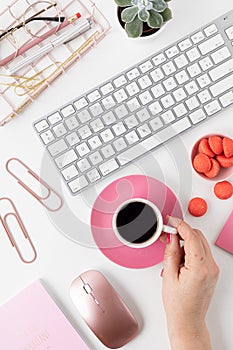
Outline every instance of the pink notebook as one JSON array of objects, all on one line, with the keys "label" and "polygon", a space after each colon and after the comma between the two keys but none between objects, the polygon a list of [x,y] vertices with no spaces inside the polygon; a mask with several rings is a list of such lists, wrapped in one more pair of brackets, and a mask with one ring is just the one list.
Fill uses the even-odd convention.
[{"label": "pink notebook", "polygon": [[224,226],[215,243],[216,245],[225,250],[233,254],[233,210],[230,216]]},{"label": "pink notebook", "polygon": [[84,350],[89,350],[87,346],[52,299],[39,281],[37,281],[25,289],[15,297],[5,304],[0,307],[0,349],[3,350]]}]

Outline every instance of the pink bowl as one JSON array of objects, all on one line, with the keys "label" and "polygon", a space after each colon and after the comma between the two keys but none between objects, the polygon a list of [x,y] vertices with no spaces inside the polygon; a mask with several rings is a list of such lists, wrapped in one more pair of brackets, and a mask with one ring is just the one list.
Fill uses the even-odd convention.
[{"label": "pink bowl", "polygon": [[207,138],[207,139],[211,136],[219,136],[223,138],[223,137],[227,137],[232,138],[230,137],[225,135],[219,134],[207,134],[209,135],[205,135],[198,140],[194,145],[191,152],[191,161],[193,170],[201,177],[206,180],[217,181],[221,181],[225,180],[229,178],[233,175],[233,166],[226,168],[221,167],[220,171],[218,175],[212,178],[210,178],[201,173],[198,172],[194,169],[193,164],[193,160],[195,156],[199,153],[198,151],[198,147],[200,142],[203,138]]}]

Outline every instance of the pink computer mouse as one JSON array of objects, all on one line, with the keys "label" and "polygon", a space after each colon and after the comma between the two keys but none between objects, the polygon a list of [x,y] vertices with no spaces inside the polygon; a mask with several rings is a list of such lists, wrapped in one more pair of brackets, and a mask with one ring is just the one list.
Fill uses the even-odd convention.
[{"label": "pink computer mouse", "polygon": [[134,338],[138,332],[139,328],[137,321],[116,291],[104,276],[98,271],[90,270],[83,273],[72,282],[70,289],[70,294],[73,301],[79,312],[86,323],[103,344],[109,348],[114,349],[120,348]]}]

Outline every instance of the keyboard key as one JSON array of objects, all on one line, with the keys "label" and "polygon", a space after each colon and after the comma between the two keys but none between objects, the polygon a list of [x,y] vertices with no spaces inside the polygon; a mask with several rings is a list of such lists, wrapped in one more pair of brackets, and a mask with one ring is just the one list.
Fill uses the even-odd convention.
[{"label": "keyboard key", "polygon": [[97,151],[93,153],[89,156],[89,159],[94,166],[100,164],[98,163],[102,163],[103,159],[99,151]]},{"label": "keyboard key", "polygon": [[193,78],[200,74],[201,72],[201,70],[198,64],[199,63],[196,63],[192,65],[187,68],[189,74],[191,78]]},{"label": "keyboard key", "polygon": [[192,62],[193,62],[201,57],[201,56],[197,48],[195,47],[193,48],[186,53],[191,63]]},{"label": "keyboard key", "polygon": [[89,121],[90,119],[91,121],[91,116],[89,112],[86,109],[82,111],[77,114],[77,116],[80,122],[84,124],[85,123]]},{"label": "keyboard key", "polygon": [[70,146],[72,146],[76,145],[80,141],[79,137],[78,137],[76,132],[72,132],[72,133],[66,136],[66,140]]},{"label": "keyboard key", "polygon": [[83,159],[77,162],[77,165],[80,171],[80,172],[84,172],[91,168],[91,166],[88,160],[86,159],[87,158]]},{"label": "keyboard key", "polygon": [[137,84],[135,83],[137,82],[134,82],[126,86],[126,89],[129,95],[129,96],[133,96],[137,94],[140,90]]},{"label": "keyboard key", "polygon": [[143,74],[147,72],[152,69],[153,69],[153,65],[150,60],[149,60],[145,62],[139,66],[140,69]]},{"label": "keyboard key", "polygon": [[102,121],[103,119],[104,124],[108,126],[112,124],[117,120],[114,114],[112,113],[114,112],[108,112],[108,113],[102,116]]},{"label": "keyboard key", "polygon": [[119,166],[115,159],[113,159],[104,163],[99,166],[99,170],[100,170],[103,176],[105,176],[109,174],[118,168],[119,168]]},{"label": "keyboard key", "polygon": [[85,125],[77,130],[79,135],[83,140],[91,136],[92,134],[92,133],[88,125]]},{"label": "keyboard key", "polygon": [[154,114],[154,116],[158,114],[162,111],[162,108],[159,102],[157,101],[155,102],[150,105],[149,104],[149,109],[153,116]]},{"label": "keyboard key", "polygon": [[47,129],[48,127],[49,129],[49,125],[47,121],[45,120],[43,120],[35,124],[35,127],[38,133],[39,133]]},{"label": "keyboard key", "polygon": [[175,117],[172,111],[170,110],[166,112],[161,115],[162,120],[163,118],[164,124],[168,124],[174,121],[175,119]]},{"label": "keyboard key", "polygon": [[87,106],[88,106],[88,103],[85,97],[84,97],[80,99],[75,102],[74,101],[74,105],[77,110],[78,111]]},{"label": "keyboard key", "polygon": [[64,136],[67,132],[66,128],[65,127],[61,122],[60,124],[56,125],[53,129],[54,132],[57,137],[59,137]]},{"label": "keyboard key", "polygon": [[220,97],[219,99],[221,103],[224,108],[229,106],[229,105],[233,103],[233,92],[231,91],[227,93]]},{"label": "keyboard key", "polygon": [[213,101],[208,104],[204,106],[205,110],[209,116],[210,116],[216,113],[221,110],[221,107],[218,101],[216,100]]},{"label": "keyboard key", "polygon": [[91,152],[90,151],[90,150],[88,146],[84,141],[83,143],[82,143],[76,147],[76,149],[80,157],[82,157]]},{"label": "keyboard key", "polygon": [[101,149],[101,151],[105,159],[107,159],[114,155],[115,153],[115,152],[111,145],[108,145],[104,147]]},{"label": "keyboard key", "polygon": [[150,128],[149,128],[148,124],[144,124],[139,127],[137,129],[138,135],[139,133],[140,138],[144,138],[148,136],[152,133]]},{"label": "keyboard key", "polygon": [[200,31],[191,36],[191,39],[194,44],[197,44],[205,39],[205,37],[202,31]]},{"label": "keyboard key", "polygon": [[116,136],[119,136],[125,133],[126,131],[126,129],[123,123],[121,122],[120,122],[116,124],[112,127],[114,133],[115,133]]},{"label": "keyboard key", "polygon": [[102,144],[102,143],[97,135],[95,135],[95,136],[91,138],[88,140],[88,144],[89,144],[92,150],[96,150],[95,149],[100,147]]},{"label": "keyboard key", "polygon": [[167,50],[166,49],[165,53],[169,59],[174,57],[174,56],[178,55],[180,51],[179,50],[177,46],[175,46],[177,45],[173,46]]},{"label": "keyboard key", "polygon": [[90,123],[90,125],[94,132],[97,132],[104,129],[104,125],[101,119],[99,118],[96,119]]},{"label": "keyboard key", "polygon": [[86,177],[87,175],[87,177],[91,183],[95,182],[101,178],[101,177],[97,169],[92,169],[91,171],[87,172]]},{"label": "keyboard key", "polygon": [[173,108],[174,111],[177,117],[179,118],[183,116],[187,113],[187,110],[184,104],[182,103],[178,105]]},{"label": "keyboard key", "polygon": [[103,114],[103,109],[101,105],[99,104],[101,103],[97,103],[93,105],[90,107],[90,110],[92,114],[94,117],[99,116],[102,112]]},{"label": "keyboard key", "polygon": [[130,115],[132,116],[127,117],[124,121],[125,124],[129,130],[133,128],[134,128],[139,125],[139,123],[137,119],[134,115]]},{"label": "keyboard key", "polygon": [[126,84],[127,82],[127,81],[124,75],[119,76],[121,77],[116,78],[113,82],[116,87],[117,88],[118,88]]},{"label": "keyboard key", "polygon": [[181,51],[184,51],[191,47],[192,47],[192,43],[191,43],[190,39],[186,39],[184,40],[178,44],[179,47]]},{"label": "keyboard key", "polygon": [[73,106],[71,105],[66,106],[65,108],[61,109],[61,112],[64,117],[67,117],[75,113],[75,110]]},{"label": "keyboard key", "polygon": [[183,54],[179,56],[174,60],[176,65],[178,68],[179,69],[180,69],[188,65],[188,61],[185,55]]},{"label": "keyboard key", "polygon": [[146,75],[144,76],[139,79],[138,78],[138,83],[141,88],[141,89],[145,89],[151,86],[152,85],[152,81],[150,79],[148,75]]},{"label": "keyboard key", "polygon": [[116,150],[119,152],[126,148],[127,146],[127,145],[124,139],[123,138],[122,136],[121,138],[120,138],[113,142],[113,144]]},{"label": "keyboard key", "polygon": [[175,66],[174,66],[173,62],[169,62],[167,63],[162,66],[163,70],[167,76],[175,72],[176,70]]},{"label": "keyboard key", "polygon": [[105,109],[108,110],[113,108],[116,104],[116,103],[113,98],[112,96],[109,96],[105,98],[102,101],[102,103]]},{"label": "keyboard key", "polygon": [[152,78],[155,83],[160,81],[160,80],[164,78],[164,75],[161,69],[160,68],[156,68],[158,69],[153,70],[150,74]]},{"label": "keyboard key", "polygon": [[79,124],[75,116],[73,116],[65,120],[65,123],[68,129],[71,130],[72,130],[78,127],[79,125]]},{"label": "keyboard key", "polygon": [[228,48],[229,47],[224,47],[211,54],[211,56],[215,64],[218,64],[225,60],[231,56],[231,54]]},{"label": "keyboard key", "polygon": [[213,64],[210,58],[208,57],[206,57],[202,59],[199,62],[199,63],[203,71],[205,71],[213,67]]},{"label": "keyboard key", "polygon": [[113,87],[112,83],[107,83],[107,84],[101,87],[100,90],[103,95],[103,96],[107,95],[112,92],[114,91],[114,87]]},{"label": "keyboard key", "polygon": [[188,81],[189,79],[188,75],[185,70],[184,70],[180,72],[175,75],[175,77],[179,84],[182,84]]},{"label": "keyboard key", "polygon": [[204,31],[207,37],[208,37],[216,33],[217,33],[218,30],[215,24],[213,24],[209,26],[204,29]]},{"label": "keyboard key", "polygon": [[183,88],[180,88],[178,89],[173,92],[173,96],[174,96],[177,102],[179,102],[183,100],[187,97],[187,95],[184,90]]},{"label": "keyboard key", "polygon": [[126,107],[124,106],[126,105],[121,105],[117,107],[117,109],[116,107],[114,111],[116,115],[119,119],[124,118],[127,114],[128,116],[128,111]]},{"label": "keyboard key", "polygon": [[191,95],[195,93],[199,90],[197,84],[196,85],[195,81],[191,81],[191,82],[185,85],[185,88],[188,94]]},{"label": "keyboard key", "polygon": [[128,109],[129,107],[130,112],[133,112],[140,108],[141,106],[137,98],[134,98],[130,100],[127,102]]},{"label": "keyboard key", "polygon": [[172,106],[174,103],[175,105],[175,102],[172,96],[171,95],[167,95],[161,99],[161,103],[163,104],[164,108],[168,108]]},{"label": "keyboard key", "polygon": [[211,101],[211,96],[208,90],[206,89],[202,91],[197,95],[201,103],[203,104],[209,101],[210,99]]},{"label": "keyboard key", "polygon": [[136,132],[134,130],[125,135],[125,138],[128,144],[130,145],[136,143],[139,139],[139,138]]},{"label": "keyboard key", "polygon": [[61,172],[63,176],[67,181],[72,179],[77,176],[78,176],[79,173],[78,172],[77,167],[76,169],[75,165],[72,165],[67,168],[63,170],[61,171],[63,172]]},{"label": "keyboard key", "polygon": [[190,98],[186,101],[186,104],[189,110],[191,111],[199,106],[199,103],[196,97],[194,96]]},{"label": "keyboard key", "polygon": [[68,147],[64,140],[62,139],[54,143],[49,146],[48,145],[48,150],[52,157],[56,156],[68,149]]},{"label": "keyboard key", "polygon": [[138,96],[140,101],[142,102],[140,103],[144,106],[151,102],[153,99],[153,98],[149,91],[146,91],[144,92]]},{"label": "keyboard key", "polygon": [[118,91],[114,93],[114,96],[117,102],[120,103],[126,100],[128,97],[124,89],[122,89],[118,90]]},{"label": "keyboard key", "polygon": [[231,75],[220,81],[210,87],[210,90],[212,94],[214,97],[218,96],[223,93],[232,88],[233,88],[233,74],[231,74]]},{"label": "keyboard key", "polygon": [[155,98],[159,98],[161,96],[165,94],[165,91],[162,85],[161,84],[157,84],[157,85],[151,88],[151,92],[152,92]]},{"label": "keyboard key", "polygon": [[101,95],[99,91],[97,90],[94,91],[87,95],[88,100],[91,102],[91,103],[96,101],[101,98]]},{"label": "keyboard key", "polygon": [[104,131],[100,133],[100,135],[103,141],[104,142],[106,143],[112,140],[113,138],[114,140],[114,136],[111,130],[109,129],[105,129]]},{"label": "keyboard key", "polygon": [[227,35],[229,40],[233,40],[233,25],[231,26],[225,30],[225,31]]},{"label": "keyboard key", "polygon": [[155,66],[159,66],[161,64],[166,61],[166,59],[163,53],[159,54],[152,59],[153,62]]},{"label": "keyboard key", "polygon": [[138,69],[136,68],[135,68],[131,70],[126,74],[128,79],[129,79],[129,81],[133,80],[140,76],[140,73]]},{"label": "keyboard key", "polygon": [[205,118],[206,120],[206,115],[204,111],[202,109],[198,109],[198,110],[190,114],[189,117],[194,125],[195,124],[196,124],[204,120]]},{"label": "keyboard key", "polygon": [[165,88],[168,92],[172,90],[177,87],[177,85],[173,77],[171,77],[167,79],[163,82]]},{"label": "keyboard key", "polygon": [[197,81],[200,87],[203,88],[207,87],[211,82],[211,81],[208,75],[206,74],[204,74],[198,78],[197,77]]},{"label": "keyboard key", "polygon": [[76,159],[77,161],[77,156],[74,150],[70,150],[68,151],[56,158],[55,157],[55,161],[57,165],[60,169],[65,167],[71,163],[73,163]]},{"label": "keyboard key", "polygon": [[149,119],[150,119],[151,115],[149,113],[146,108],[143,108],[143,109],[137,112],[136,114],[141,123],[143,123]]},{"label": "keyboard key", "polygon": [[68,183],[68,185],[70,188],[72,192],[72,193],[76,193],[80,191],[84,188],[88,186],[88,182],[85,176],[83,175],[78,178]]},{"label": "keyboard key", "polygon": [[156,131],[163,127],[163,124],[160,118],[158,117],[156,117],[149,121],[149,123],[153,131]]},{"label": "keyboard key", "polygon": [[53,125],[61,121],[62,119],[62,118],[59,112],[57,112],[53,114],[48,117],[48,120],[51,125]]},{"label": "keyboard key", "polygon": [[202,55],[205,55],[211,52],[224,44],[224,41],[221,35],[219,34],[217,34],[217,35],[200,44],[199,46],[200,52],[201,50]]},{"label": "keyboard key", "polygon": [[230,73],[233,72],[233,59],[231,59],[227,61],[218,66],[210,71],[209,70],[209,74],[212,80],[215,81],[219,80],[219,79],[224,77]]}]

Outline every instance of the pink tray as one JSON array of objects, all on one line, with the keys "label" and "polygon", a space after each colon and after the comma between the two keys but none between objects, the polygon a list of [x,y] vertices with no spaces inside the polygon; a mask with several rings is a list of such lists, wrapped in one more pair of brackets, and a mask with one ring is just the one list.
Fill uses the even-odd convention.
[{"label": "pink tray", "polygon": [[115,235],[112,225],[112,221],[115,210],[125,201],[132,198],[142,198],[147,199],[154,203],[160,210],[162,214],[164,222],[167,223],[166,216],[168,214],[179,218],[183,218],[182,210],[176,195],[163,183],[151,177],[140,175],[134,175],[121,178],[113,182],[102,191],[96,200],[94,204],[91,216],[91,223],[92,233],[96,243],[99,248],[106,257],[117,264],[124,267],[137,269],[151,267],[163,261],[165,245],[159,240],[150,246],[145,248],[131,248],[122,244]]}]

